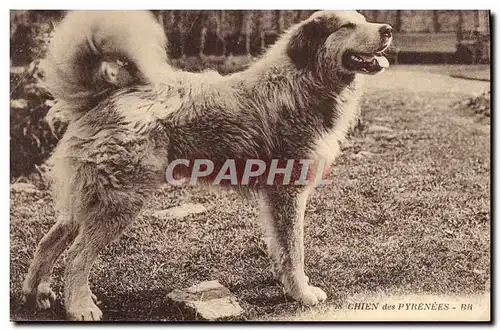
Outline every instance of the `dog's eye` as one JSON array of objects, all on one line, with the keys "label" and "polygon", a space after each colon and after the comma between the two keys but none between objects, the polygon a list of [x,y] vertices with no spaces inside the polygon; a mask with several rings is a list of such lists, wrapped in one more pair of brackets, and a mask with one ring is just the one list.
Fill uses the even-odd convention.
[{"label": "dog's eye", "polygon": [[345,28],[350,28],[348,29],[353,28],[355,27],[355,24],[353,23],[347,23],[343,25],[340,27],[340,29]]},{"label": "dog's eye", "polygon": [[122,67],[126,67],[130,65],[129,64],[128,61],[124,59],[119,58],[115,60],[116,64],[117,64]]}]

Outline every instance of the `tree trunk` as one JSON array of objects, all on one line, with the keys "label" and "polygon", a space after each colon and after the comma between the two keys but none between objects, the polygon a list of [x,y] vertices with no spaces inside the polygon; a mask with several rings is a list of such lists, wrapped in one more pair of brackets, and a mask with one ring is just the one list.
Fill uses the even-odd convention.
[{"label": "tree trunk", "polygon": [[396,13],[396,19],[395,26],[394,28],[396,32],[401,32],[402,18],[402,10],[397,10]]},{"label": "tree trunk", "polygon": [[275,10],[274,13],[274,17],[276,29],[278,34],[282,34],[281,33],[283,29],[283,18],[282,11],[280,10]]},{"label": "tree trunk", "polygon": [[433,26],[434,32],[440,32],[441,27],[439,21],[439,11],[437,10],[433,10]]},{"label": "tree trunk", "polygon": [[457,37],[459,43],[462,39],[463,24],[464,20],[463,15],[463,11],[461,10],[458,11],[457,36]]},{"label": "tree trunk", "polygon": [[246,14],[247,18],[246,20],[245,33],[245,43],[246,55],[250,57],[251,51],[251,46],[252,28],[253,10],[248,10]]},{"label": "tree trunk", "polygon": [[224,55],[226,54],[226,41],[221,30],[222,25],[225,20],[225,12],[224,10],[220,10],[216,16],[216,37],[222,48],[221,54]]},{"label": "tree trunk", "polygon": [[295,16],[294,23],[297,23],[301,21],[302,10],[296,10]]},{"label": "tree trunk", "polygon": [[202,57],[203,57],[205,48],[207,31],[207,27],[205,26],[203,26],[201,30],[200,41],[199,52],[199,56]]}]

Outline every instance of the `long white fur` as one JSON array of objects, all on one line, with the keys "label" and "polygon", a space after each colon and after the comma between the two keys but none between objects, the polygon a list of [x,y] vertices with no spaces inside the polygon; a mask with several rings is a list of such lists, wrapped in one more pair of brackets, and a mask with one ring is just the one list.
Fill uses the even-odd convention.
[{"label": "long white fur", "polygon": [[146,11],[71,11],[56,27],[55,32],[50,42],[49,52],[42,63],[42,68],[45,75],[44,84],[58,102],[50,111],[47,117],[49,124],[58,118],[64,121],[71,121],[87,110],[100,95],[109,92],[100,90],[96,87],[92,76],[94,68],[92,61],[98,62],[110,56],[119,56],[134,64],[141,76],[140,82],[147,84],[154,84],[167,83],[172,77],[173,69],[168,65],[166,51],[167,41],[162,27],[151,13]]}]

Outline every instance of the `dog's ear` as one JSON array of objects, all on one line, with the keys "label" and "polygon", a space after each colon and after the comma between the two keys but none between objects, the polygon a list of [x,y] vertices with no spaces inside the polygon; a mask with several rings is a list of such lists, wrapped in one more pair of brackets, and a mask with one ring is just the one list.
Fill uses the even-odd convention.
[{"label": "dog's ear", "polygon": [[325,42],[326,39],[332,31],[327,21],[327,17],[317,17],[301,25],[292,37],[287,47],[287,53],[290,58],[295,64],[297,68],[302,69],[315,63],[314,57],[320,45]]}]

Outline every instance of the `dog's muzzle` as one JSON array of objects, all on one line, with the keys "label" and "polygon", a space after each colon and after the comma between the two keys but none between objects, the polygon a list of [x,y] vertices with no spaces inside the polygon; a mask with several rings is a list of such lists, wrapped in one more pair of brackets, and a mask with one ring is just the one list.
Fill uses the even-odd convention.
[{"label": "dog's muzzle", "polygon": [[389,67],[389,62],[386,57],[379,52],[373,54],[369,54],[350,52],[345,52],[342,58],[343,65],[345,69],[351,71],[370,74],[374,74],[379,72],[388,67]]},{"label": "dog's muzzle", "polygon": [[352,51],[345,52],[342,57],[342,63],[345,69],[354,72],[369,74],[375,74],[390,66],[389,62],[383,53],[389,46],[392,40],[392,27],[389,25],[383,25],[379,30],[382,47],[374,52],[372,53],[363,53]]}]

